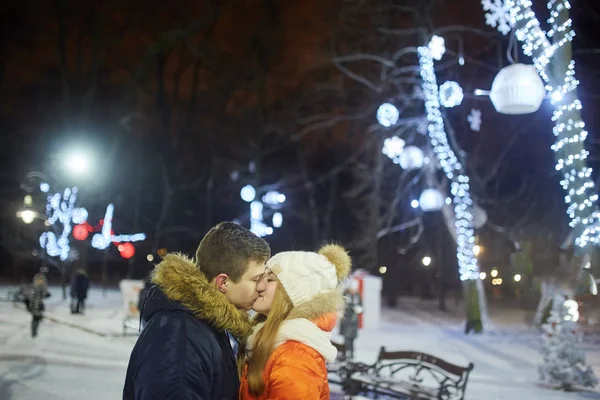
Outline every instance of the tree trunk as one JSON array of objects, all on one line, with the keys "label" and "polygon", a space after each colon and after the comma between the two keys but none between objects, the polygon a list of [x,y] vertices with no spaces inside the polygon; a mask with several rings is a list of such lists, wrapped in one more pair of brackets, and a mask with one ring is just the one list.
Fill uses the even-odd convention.
[{"label": "tree trunk", "polygon": [[316,198],[315,187],[311,182],[308,173],[308,168],[305,154],[303,153],[301,148],[298,145],[297,150],[297,156],[307,195],[307,199],[309,207],[311,232],[312,243],[312,247],[316,249],[319,245],[321,240],[320,235],[320,226],[319,215],[320,215]]},{"label": "tree trunk", "polygon": [[[485,290],[480,279],[463,282],[464,299],[466,308],[466,320],[465,333],[473,332],[478,333],[483,332],[483,321],[488,321],[487,304],[485,296]],[[454,213],[451,205],[447,205],[441,210],[447,227],[455,243],[457,238],[455,223]]]},{"label": "tree trunk", "polygon": [[63,301],[67,299],[67,284],[68,280],[67,265],[64,261],[62,264],[61,262],[61,283]]},{"label": "tree trunk", "polygon": [[469,334],[470,332],[479,333],[483,332],[482,314],[480,304],[480,289],[477,287],[482,285],[480,280],[468,280],[463,282],[463,288],[465,295],[466,319],[465,334]]}]

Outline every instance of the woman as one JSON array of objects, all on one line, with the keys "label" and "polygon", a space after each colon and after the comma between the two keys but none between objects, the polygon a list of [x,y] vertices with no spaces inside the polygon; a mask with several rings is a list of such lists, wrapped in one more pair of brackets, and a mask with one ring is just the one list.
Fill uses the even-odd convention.
[{"label": "woman", "polygon": [[43,314],[45,310],[44,299],[50,296],[47,289],[47,281],[43,273],[37,273],[33,279],[33,284],[27,294],[27,300],[26,302],[28,310],[32,315],[31,330],[31,334],[33,338],[37,337],[39,325],[43,318]]},{"label": "woman", "polygon": [[240,396],[241,400],[290,399],[317,400],[330,398],[326,363],[335,360],[338,350],[330,343],[332,329],[336,326],[337,313],[343,306],[343,296],[337,286],[347,276],[351,266],[350,257],[342,247],[335,245],[326,245],[318,253],[297,251],[278,253],[267,262],[266,284],[261,288],[253,309],[258,313],[257,324],[247,343],[247,356],[242,373]]}]

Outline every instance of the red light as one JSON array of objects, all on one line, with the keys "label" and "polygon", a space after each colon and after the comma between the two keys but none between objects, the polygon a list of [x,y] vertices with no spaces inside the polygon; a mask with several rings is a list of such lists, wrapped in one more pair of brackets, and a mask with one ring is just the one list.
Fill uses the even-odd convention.
[{"label": "red light", "polygon": [[134,256],[135,252],[135,248],[133,244],[131,242],[127,242],[120,245],[119,245],[118,249],[120,253],[123,258],[128,259]]},{"label": "red light", "polygon": [[81,241],[86,240],[89,234],[88,227],[84,224],[78,224],[73,227],[73,236],[76,240],[80,240]]}]

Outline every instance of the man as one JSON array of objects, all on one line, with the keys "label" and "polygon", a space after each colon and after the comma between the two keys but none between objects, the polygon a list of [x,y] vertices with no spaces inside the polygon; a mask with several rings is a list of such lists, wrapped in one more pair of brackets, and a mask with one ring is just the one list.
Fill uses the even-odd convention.
[{"label": "man", "polygon": [[227,334],[244,341],[252,331],[247,312],[257,298],[265,270],[265,262],[270,256],[270,247],[265,241],[239,225],[232,223],[221,223],[209,231],[199,244],[194,261],[179,254],[168,254],[155,269],[152,281],[155,286],[151,289],[143,311],[142,319],[147,322],[131,354],[123,394],[123,400],[209,400],[238,399],[239,379],[236,360]]}]

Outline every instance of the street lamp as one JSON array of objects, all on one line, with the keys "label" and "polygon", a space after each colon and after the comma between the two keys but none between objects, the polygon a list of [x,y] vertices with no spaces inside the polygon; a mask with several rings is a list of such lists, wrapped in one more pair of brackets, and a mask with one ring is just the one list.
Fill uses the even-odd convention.
[{"label": "street lamp", "polygon": [[422,260],[422,264],[427,267],[428,266],[432,263],[432,261],[431,257],[427,256],[424,256]]},{"label": "street lamp", "polygon": [[70,172],[76,175],[86,175],[90,171],[91,167],[90,157],[88,153],[80,149],[75,149],[68,153],[65,159],[65,165]]},{"label": "street lamp", "polygon": [[21,218],[24,223],[27,224],[31,224],[35,219],[38,215],[38,213],[34,211],[29,209],[25,209],[18,212],[17,213],[17,217]]}]

